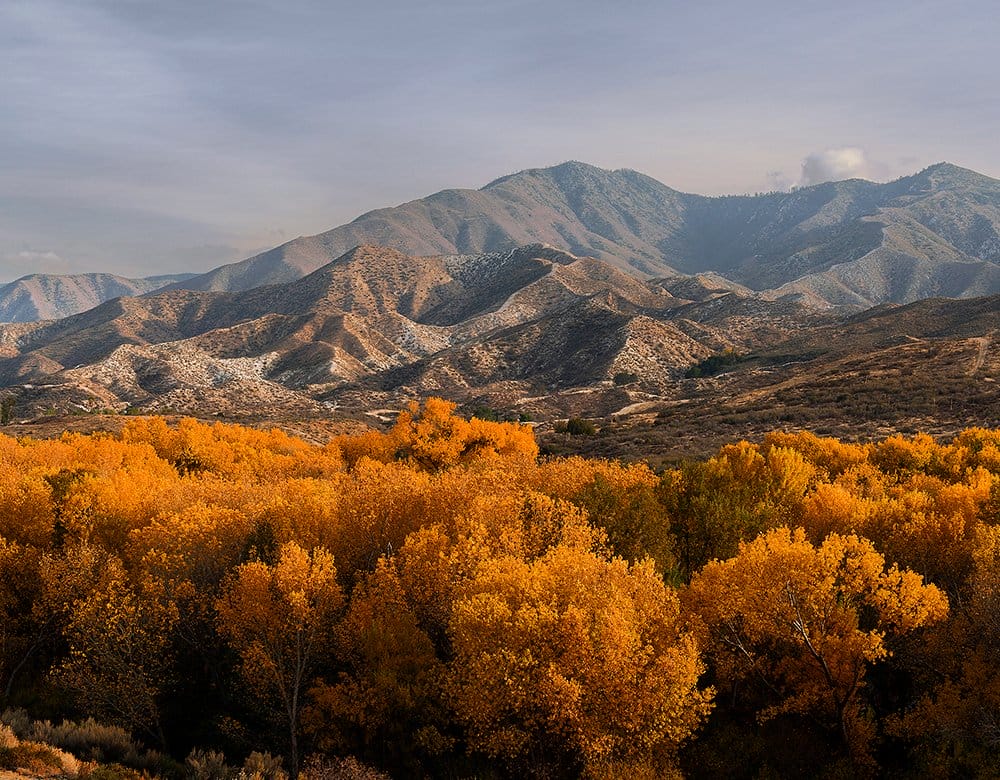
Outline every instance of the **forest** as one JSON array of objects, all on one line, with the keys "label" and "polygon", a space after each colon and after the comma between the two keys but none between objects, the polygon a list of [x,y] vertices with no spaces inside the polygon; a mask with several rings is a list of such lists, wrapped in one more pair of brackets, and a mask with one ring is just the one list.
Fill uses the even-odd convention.
[{"label": "forest", "polygon": [[787,431],[723,446],[713,457],[663,468],[578,457],[541,457],[529,426],[459,416],[451,403],[433,398],[401,414],[392,430],[337,437],[321,447],[280,432],[186,419],[135,418],[118,434],[65,434],[57,440],[0,437],[0,769],[40,765],[94,780],[438,777],[488,778],[993,776],[1000,735],[1000,431],[970,428],[946,443],[921,435],[858,444]]}]

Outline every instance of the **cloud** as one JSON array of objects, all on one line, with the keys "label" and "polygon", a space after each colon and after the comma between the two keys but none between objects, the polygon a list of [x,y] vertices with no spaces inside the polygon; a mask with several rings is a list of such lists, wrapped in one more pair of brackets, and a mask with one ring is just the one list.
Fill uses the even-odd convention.
[{"label": "cloud", "polygon": [[786,192],[793,188],[796,182],[784,173],[786,172],[779,170],[767,171],[766,178],[766,191],[779,191]]},{"label": "cloud", "polygon": [[831,181],[838,181],[855,178],[874,180],[887,178],[888,168],[884,164],[871,160],[865,150],[859,147],[844,146],[828,149],[808,155],[803,161],[801,167],[801,176],[797,186],[804,187]]},{"label": "cloud", "polygon": [[54,251],[39,251],[28,249],[19,251],[6,254],[0,258],[0,277],[7,278],[19,278],[26,275],[36,273],[67,273],[70,269],[68,263]]}]

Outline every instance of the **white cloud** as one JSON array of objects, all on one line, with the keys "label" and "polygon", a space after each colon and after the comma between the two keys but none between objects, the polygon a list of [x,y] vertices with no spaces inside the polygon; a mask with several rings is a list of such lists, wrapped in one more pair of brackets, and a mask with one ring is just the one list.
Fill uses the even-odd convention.
[{"label": "white cloud", "polygon": [[801,176],[797,186],[809,186],[830,181],[837,181],[854,178],[871,179],[882,178],[884,166],[870,160],[865,150],[859,147],[837,147],[810,154],[803,161],[801,167]]},{"label": "white cloud", "polygon": [[795,185],[795,181],[789,177],[782,170],[771,170],[766,175],[766,191],[778,191],[787,192]]},{"label": "white cloud", "polygon": [[65,273],[69,271],[69,264],[54,251],[37,251],[29,249],[4,254],[0,260],[0,276],[12,279],[35,273]]}]

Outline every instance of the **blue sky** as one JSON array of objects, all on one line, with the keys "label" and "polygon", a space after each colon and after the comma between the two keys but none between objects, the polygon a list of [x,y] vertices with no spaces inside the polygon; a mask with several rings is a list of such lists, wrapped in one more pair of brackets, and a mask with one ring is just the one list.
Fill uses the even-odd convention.
[{"label": "blue sky", "polygon": [[758,191],[851,174],[886,180],[944,159],[1000,178],[1000,79],[996,77],[995,46],[1000,20],[990,2],[674,2],[563,0],[300,2],[293,0],[0,0],[0,281],[33,272],[108,271],[133,275],[204,269],[348,221],[362,212],[452,187],[477,187],[507,172],[575,159],[610,168],[633,167],[681,190],[711,194]]}]

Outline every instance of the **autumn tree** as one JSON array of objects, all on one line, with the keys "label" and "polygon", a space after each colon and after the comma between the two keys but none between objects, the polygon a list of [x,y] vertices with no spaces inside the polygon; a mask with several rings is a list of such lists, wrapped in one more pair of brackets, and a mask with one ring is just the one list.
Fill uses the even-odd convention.
[{"label": "autumn tree", "polygon": [[298,776],[300,717],[306,691],[318,662],[329,648],[336,617],[343,603],[343,594],[338,584],[332,555],[320,548],[308,551],[289,541],[280,548],[278,560],[273,565],[260,561],[252,561],[238,566],[230,583],[216,603],[219,627],[234,650],[240,655],[243,677],[263,695],[276,696],[284,717],[290,744],[290,773],[293,780]]},{"label": "autumn tree", "polygon": [[591,523],[603,529],[613,553],[635,563],[651,556],[661,571],[669,573],[675,568],[672,529],[658,492],[659,478],[646,464],[624,464],[608,461],[573,457],[546,461],[524,477],[526,482],[536,490],[571,502],[585,510]]},{"label": "autumn tree", "polygon": [[7,540],[0,534],[0,692],[4,701],[9,700],[16,682],[37,655],[42,643],[48,638],[51,621],[41,605],[41,579],[39,569],[42,552],[34,547]]},{"label": "autumn tree", "polygon": [[503,458],[509,461],[532,461],[538,456],[538,448],[530,427],[515,423],[489,421],[476,418],[469,420],[455,414],[456,404],[432,396],[421,405],[416,402],[400,413],[392,430],[385,434],[370,432],[357,437],[340,437],[334,441],[350,465],[365,457],[385,461],[391,459],[409,461],[424,469],[432,471],[481,459]]},{"label": "autumn tree", "polygon": [[815,477],[815,470],[797,450],[781,447],[769,447],[764,451],[746,441],[724,446],[716,456],[703,463],[690,463],[679,469],[664,473],[661,479],[660,500],[666,509],[678,562],[683,572],[688,576],[712,559],[733,556],[741,540],[751,539],[769,528],[786,523],[799,512],[801,503]]},{"label": "autumn tree", "polygon": [[338,660],[345,668],[337,677],[318,682],[310,692],[312,702],[303,715],[304,727],[313,735],[319,748],[326,750],[346,750],[352,745],[370,758],[404,767],[409,774],[421,774],[418,758],[434,759],[452,747],[453,739],[448,733],[450,711],[441,689],[445,667],[399,579],[395,564],[383,558],[378,567],[353,592],[348,610],[336,631]]},{"label": "autumn tree", "polygon": [[[165,740],[161,728],[159,698],[169,684],[171,669],[169,649],[171,631],[176,618],[176,610],[163,599],[155,582],[149,581],[134,585],[121,563],[115,556],[84,546],[70,552],[66,559],[48,567],[45,575],[53,597],[61,592],[68,619],[64,631],[69,654],[57,671],[57,680],[72,692],[85,712],[133,730],[143,730],[163,744]],[[92,584],[90,588],[73,593],[67,590],[80,582],[79,573],[67,570],[79,564]]]},{"label": "autumn tree", "polygon": [[631,566],[619,559],[608,561],[577,547],[560,545],[533,562],[499,558],[484,564],[453,607],[449,633],[454,653],[448,683],[458,717],[465,727],[471,748],[519,767],[571,766],[578,761],[587,773],[623,773],[658,760],[668,767],[679,745],[691,736],[709,711],[712,693],[696,686],[703,668],[695,641],[682,627],[677,598],[662,582],[650,562]]},{"label": "autumn tree", "polygon": [[912,651],[918,684],[922,683],[923,692],[918,701],[889,719],[889,731],[909,745],[918,758],[921,769],[927,776],[988,776],[995,771],[997,749],[1000,744],[1000,669],[997,664],[997,649],[1000,645],[1000,526],[980,525],[973,549],[974,566],[962,599],[953,610],[954,618],[933,631],[927,642]]},{"label": "autumn tree", "polygon": [[943,619],[949,610],[947,600],[938,588],[924,584],[920,575],[889,566],[868,540],[853,536],[830,535],[818,547],[810,543],[801,529],[776,528],[751,542],[742,543],[735,558],[711,562],[693,578],[685,597],[688,608],[701,621],[715,672],[729,686],[742,681],[756,686],[762,694],[759,716],[764,720],[786,713],[812,716],[837,729],[858,768],[868,766],[869,725],[865,718],[861,694],[871,665],[891,654],[894,638]]}]

